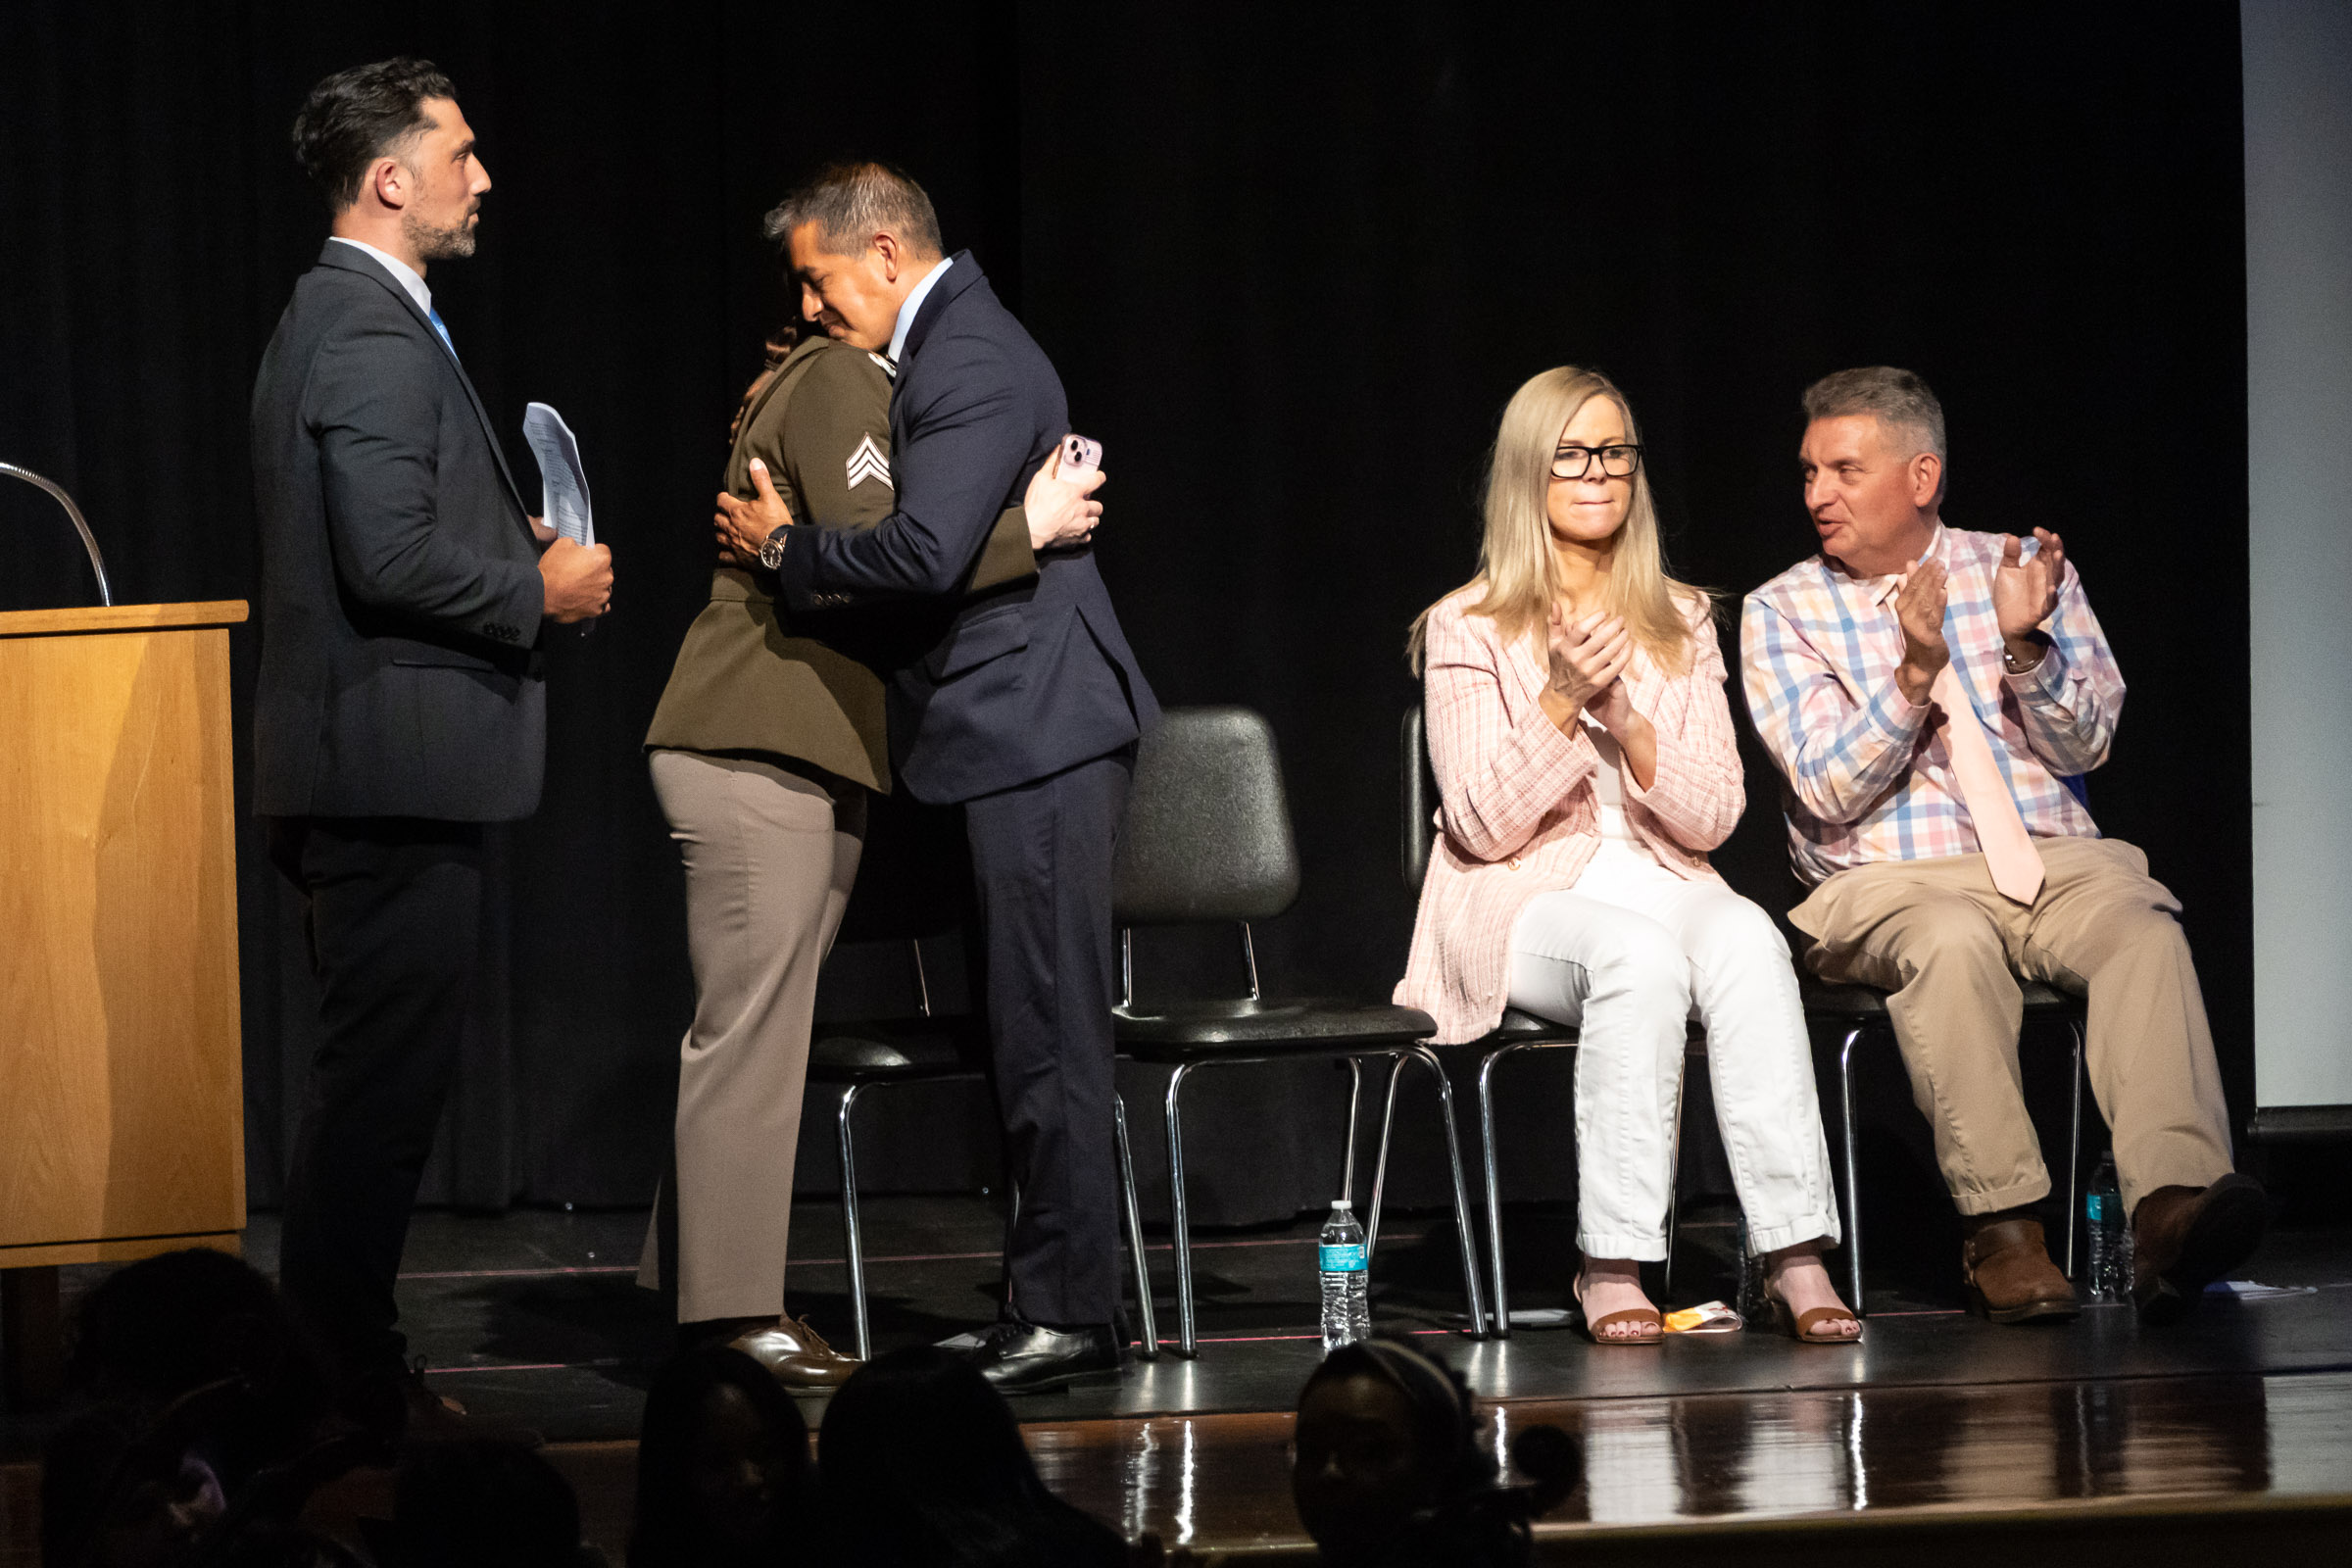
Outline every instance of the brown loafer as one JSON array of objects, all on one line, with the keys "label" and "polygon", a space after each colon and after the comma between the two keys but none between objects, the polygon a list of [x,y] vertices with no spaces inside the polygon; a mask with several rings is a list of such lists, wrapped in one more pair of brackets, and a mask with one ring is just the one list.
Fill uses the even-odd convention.
[{"label": "brown loafer", "polygon": [[827,1389],[841,1386],[861,1364],[858,1358],[835,1351],[804,1318],[799,1320],[783,1319],[745,1331],[726,1343],[754,1357],[787,1389]]},{"label": "brown loafer", "polygon": [[2039,1220],[2022,1217],[1984,1216],[1984,1223],[1975,1224],[1964,1239],[1963,1265],[1972,1307],[1996,1324],[2072,1320],[2082,1309],[2072,1285],[2051,1260]]},{"label": "brown loafer", "polygon": [[2266,1194],[2251,1177],[2232,1173],[2207,1187],[2168,1186],[2147,1194],[2135,1207],[2132,1218],[2134,1277],[2132,1297],[2140,1321],[2161,1327],[2186,1316],[2208,1285],[2245,1261],[2263,1239],[2271,1212]]}]

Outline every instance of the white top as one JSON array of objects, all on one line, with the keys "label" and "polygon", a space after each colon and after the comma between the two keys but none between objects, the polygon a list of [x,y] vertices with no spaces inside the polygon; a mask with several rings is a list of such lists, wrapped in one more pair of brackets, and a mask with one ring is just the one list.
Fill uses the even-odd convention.
[{"label": "white top", "polygon": [[906,340],[927,295],[953,265],[953,258],[943,261],[918,281],[903,304],[897,318],[887,356],[895,367],[901,359]]},{"label": "white top", "polygon": [[422,313],[429,318],[432,311],[431,294],[421,275],[397,258],[366,242],[340,235],[329,235],[330,240],[357,248],[382,264],[396,281],[400,283]]},{"label": "white top", "polygon": [[1623,755],[1616,740],[1587,712],[1579,715],[1586,737],[1592,742],[1599,759],[1593,782],[1599,815],[1600,843],[1592,863],[1629,860],[1657,864],[1654,854],[1632,830],[1624,810]]}]

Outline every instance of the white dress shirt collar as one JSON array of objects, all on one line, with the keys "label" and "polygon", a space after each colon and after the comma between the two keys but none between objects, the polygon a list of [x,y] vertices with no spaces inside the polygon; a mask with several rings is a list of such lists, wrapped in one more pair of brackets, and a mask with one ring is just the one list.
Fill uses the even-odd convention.
[{"label": "white dress shirt collar", "polygon": [[[1869,604],[1882,604],[1898,592],[1908,573],[1899,571],[1864,579],[1852,579]],[[1942,559],[1947,531],[1938,519],[1927,545],[1916,560],[1921,563]]]},{"label": "white dress shirt collar", "polygon": [[952,259],[944,259],[916,283],[899,311],[887,356],[895,366],[900,362],[906,339],[928,294],[954,263]]},{"label": "white dress shirt collar", "polygon": [[379,262],[412,298],[420,312],[430,318],[432,310],[431,294],[423,278],[409,266],[390,254],[366,242],[340,235],[329,235],[330,239],[359,249]]}]

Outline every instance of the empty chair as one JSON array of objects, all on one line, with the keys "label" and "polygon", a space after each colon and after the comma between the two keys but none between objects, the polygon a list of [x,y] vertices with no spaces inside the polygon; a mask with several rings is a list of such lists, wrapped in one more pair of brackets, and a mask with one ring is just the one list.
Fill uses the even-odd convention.
[{"label": "empty chair", "polygon": [[[1122,933],[1123,1004],[1115,1014],[1115,1035],[1122,1057],[1173,1066],[1165,1097],[1180,1344],[1184,1355],[1196,1354],[1198,1340],[1190,1250],[1181,1101],[1186,1081],[1198,1069],[1307,1055],[1390,1061],[1392,1109],[1396,1079],[1406,1059],[1425,1065],[1436,1087],[1448,1156],[1471,1332],[1482,1333],[1486,1317],[1478,1274],[1476,1239],[1454,1127],[1450,1087],[1439,1058],[1419,1042],[1435,1030],[1427,1014],[1390,1004],[1263,995],[1250,924],[1284,913],[1297,898],[1300,873],[1275,741],[1263,716],[1243,708],[1211,707],[1171,710],[1141,745],[1114,878],[1114,911]],[[1133,927],[1224,923],[1238,927],[1247,995],[1146,1005],[1134,1001]],[[1367,1229],[1367,1245],[1376,1248],[1386,1152],[1386,1122]],[[1346,1187],[1352,1179],[1355,1110],[1351,1102]]]}]

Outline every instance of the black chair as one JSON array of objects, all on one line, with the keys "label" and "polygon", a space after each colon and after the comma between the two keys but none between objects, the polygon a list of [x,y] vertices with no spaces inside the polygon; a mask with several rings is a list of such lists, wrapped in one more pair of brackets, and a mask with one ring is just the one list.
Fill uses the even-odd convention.
[{"label": "black chair", "polygon": [[[968,851],[961,840],[959,813],[892,798],[875,801],[860,874],[837,942],[904,942],[909,958],[914,1012],[894,1017],[814,1026],[808,1081],[834,1087],[845,1247],[858,1356],[872,1358],[853,1131],[853,1110],[865,1092],[883,1085],[955,1081],[987,1082],[990,1052],[985,1020],[972,1014],[935,1014],[921,942],[945,935],[962,923],[971,906]],[[1126,1228],[1139,1296],[1142,1357],[1155,1359],[1157,1340],[1123,1105],[1114,1096],[1114,1117]],[[1019,1190],[1008,1183],[1008,1200],[1017,1209]]]},{"label": "black chair", "polygon": [[[1359,1090],[1361,1061],[1384,1057],[1390,1064],[1390,1107],[1405,1060],[1421,1062],[1435,1081],[1449,1158],[1471,1334],[1483,1335],[1485,1311],[1480,1290],[1476,1237],[1453,1121],[1451,1088],[1440,1060],[1422,1042],[1435,1022],[1417,1009],[1321,999],[1268,999],[1260,988],[1250,923],[1284,913],[1298,897],[1298,863],[1274,737],[1262,715],[1239,707],[1171,709],[1140,747],[1114,881],[1114,914],[1121,931],[1122,1004],[1114,1012],[1116,1041],[1123,1058],[1173,1066],[1165,1100],[1181,1352],[1193,1357],[1198,1348],[1180,1102],[1187,1078],[1199,1068],[1314,1056],[1348,1060]],[[1229,922],[1239,926],[1248,997],[1137,1005],[1133,986],[1133,927]],[[1385,1121],[1382,1153],[1366,1226],[1368,1255],[1377,1245],[1386,1159]],[[1343,1197],[1352,1186],[1356,1103],[1351,1100]]]},{"label": "black chair", "polygon": [[[1579,1030],[1516,1009],[1507,1009],[1496,1029],[1480,1040],[1438,1050],[1470,1054],[1477,1059],[1482,1162],[1484,1171],[1494,1335],[1507,1339],[1511,1324],[1507,1299],[1496,1131],[1494,1114],[1493,1077],[1500,1063],[1519,1052],[1577,1048]],[[1418,895],[1438,835],[1435,821],[1440,796],[1427,749],[1424,709],[1416,703],[1405,711],[1399,732],[1399,870],[1406,889]],[[1671,1294],[1680,1194],[1670,1200],[1663,1294]],[[1686,1074],[1692,1059],[1703,1060],[1703,1036],[1693,1025],[1687,1044]],[[1676,1137],[1678,1161],[1682,1094],[1678,1084]]]},{"label": "black chair", "polygon": [[[1855,1052],[1861,1043],[1875,1033],[1891,1045],[1893,1037],[1886,1005],[1887,993],[1869,986],[1822,982],[1800,968],[1800,989],[1807,1020],[1842,1030],[1838,1058],[1845,1229],[1842,1243],[1848,1275],[1847,1301],[1858,1318],[1866,1315],[1857,1132],[1853,1094]],[[2041,983],[2020,979],[2026,1018],[2057,1018],[2069,1023],[2073,1045],[2064,1271],[2075,1276],[2084,1100],[2084,1000]]]}]

